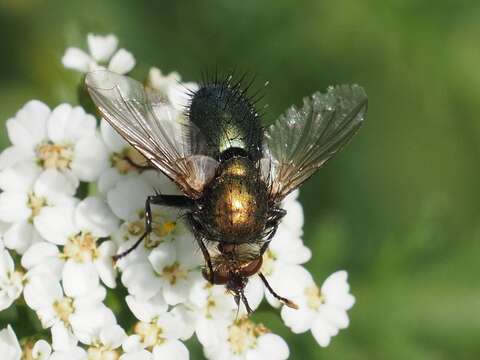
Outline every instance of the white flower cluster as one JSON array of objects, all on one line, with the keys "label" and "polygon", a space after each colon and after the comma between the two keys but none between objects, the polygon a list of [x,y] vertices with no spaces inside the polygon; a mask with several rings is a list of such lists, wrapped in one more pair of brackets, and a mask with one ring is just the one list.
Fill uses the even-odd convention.
[{"label": "white flower cluster", "polygon": [[[50,329],[44,338],[52,340],[24,341],[21,348],[10,324],[0,331],[0,351],[3,359],[18,359],[22,356],[33,359],[189,359],[189,352],[183,342],[195,334],[209,359],[287,359],[290,351],[285,341],[262,324],[257,324],[247,317],[245,309],[238,310],[233,298],[223,286],[212,286],[201,277],[202,258],[193,238],[178,213],[171,208],[157,207],[153,209],[153,233],[141,246],[115,264],[111,257],[130,247],[145,231],[144,199],[156,189],[167,194],[179,193],[176,187],[163,175],[145,167],[144,159],[132,148],[102,119],[97,127],[97,119],[81,107],[62,104],[52,110],[40,101],[32,100],[23,106],[6,124],[11,146],[0,153],[0,311],[8,308],[22,295],[27,306],[36,313],[43,329]],[[320,346],[327,346],[332,336],[348,326],[347,311],[354,305],[354,297],[350,294],[346,271],[335,272],[319,287],[302,265],[310,259],[311,252],[302,242],[303,212],[294,192],[283,204],[287,212],[264,258],[262,271],[274,289],[299,305],[298,311],[284,306],[279,310],[284,323],[296,334],[310,330]],[[114,35],[103,36],[88,34],[89,54],[77,48],[68,48],[62,60],[66,67],[85,72],[104,66],[119,73],[128,73],[136,65],[133,56],[123,48],[117,51],[118,41]],[[175,73],[165,76],[157,69],[151,69],[147,85],[163,93],[173,110],[181,117],[185,99],[185,88],[194,89],[197,84],[180,82],[180,76]],[[253,310],[258,308],[264,297],[271,306],[278,308],[282,305],[266,290],[260,278],[254,275],[247,284],[246,295]],[[117,287],[117,270],[122,284],[128,291],[126,298],[120,298],[120,292],[112,291],[124,308],[113,310],[106,305],[107,290]],[[138,322],[131,328],[121,328],[116,318],[120,311],[131,311]]]}]

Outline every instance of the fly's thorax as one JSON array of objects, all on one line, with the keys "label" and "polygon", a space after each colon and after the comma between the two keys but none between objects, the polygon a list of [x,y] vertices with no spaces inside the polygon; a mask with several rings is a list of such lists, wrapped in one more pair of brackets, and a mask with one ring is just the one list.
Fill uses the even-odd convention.
[{"label": "fly's thorax", "polygon": [[238,85],[233,85],[228,81],[202,85],[192,96],[188,112],[189,120],[206,136],[208,144],[208,152],[205,154],[214,158],[218,158],[221,153],[229,148],[234,147],[244,149],[252,159],[257,160],[261,158],[263,131],[258,115],[253,105],[246,94],[240,89]]},{"label": "fly's thorax", "polygon": [[245,157],[236,157],[226,161],[221,164],[216,177],[209,186],[208,194],[205,198],[203,214],[204,223],[208,223],[211,234],[210,238],[229,243],[244,243],[259,239],[264,230],[267,216],[268,205],[267,188],[265,183],[260,179],[259,172],[252,161]]}]

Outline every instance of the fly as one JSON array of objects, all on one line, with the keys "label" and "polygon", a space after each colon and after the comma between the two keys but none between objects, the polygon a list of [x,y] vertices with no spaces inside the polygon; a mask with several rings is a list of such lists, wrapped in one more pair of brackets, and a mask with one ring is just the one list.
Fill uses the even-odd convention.
[{"label": "fly", "polygon": [[304,99],[302,108],[292,106],[269,127],[264,130],[254,106],[243,90],[240,81],[234,82],[229,78],[204,84],[192,94],[185,118],[181,120],[167,115],[165,99],[135,80],[103,69],[87,74],[86,85],[94,102],[103,116],[118,133],[147,159],[150,165],[163,173],[177,184],[183,195],[156,194],[147,197],[145,204],[146,231],[133,246],[114,258],[119,259],[134,250],[152,231],[151,205],[171,206],[182,209],[205,260],[202,275],[212,284],[224,285],[233,295],[238,306],[241,300],[248,312],[252,312],[244,292],[249,277],[257,274],[274,297],[289,307],[298,308],[293,302],[277,294],[260,271],[264,254],[286,212],[281,206],[282,200],[309,178],[349,141],[363,122],[367,108],[367,96],[359,85],[330,86],[325,94],[318,92]]}]

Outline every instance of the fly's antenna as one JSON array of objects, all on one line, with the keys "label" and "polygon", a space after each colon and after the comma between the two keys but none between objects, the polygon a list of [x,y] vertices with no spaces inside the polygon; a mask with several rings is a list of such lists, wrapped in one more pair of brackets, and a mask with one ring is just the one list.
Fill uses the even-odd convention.
[{"label": "fly's antenna", "polygon": [[262,273],[259,273],[259,275],[261,279],[269,291],[274,297],[287,306],[294,309],[298,309],[298,305],[293,302],[290,300],[280,296],[273,290],[265,277]]}]

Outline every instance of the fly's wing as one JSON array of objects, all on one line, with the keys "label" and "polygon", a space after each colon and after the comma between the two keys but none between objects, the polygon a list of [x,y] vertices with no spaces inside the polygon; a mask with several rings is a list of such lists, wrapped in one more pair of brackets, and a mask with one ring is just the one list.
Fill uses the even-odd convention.
[{"label": "fly's wing", "polygon": [[88,91],[101,114],[120,135],[143,155],[157,168],[179,185],[183,192],[190,198],[198,198],[204,186],[214,175],[218,164],[216,160],[207,156],[197,155],[205,143],[202,136],[194,125],[185,120],[181,122],[173,108],[153,92],[146,91],[141,83],[128,77],[116,74],[106,70],[88,73],[85,81]]},{"label": "fly's wing", "polygon": [[305,99],[302,108],[291,107],[272,125],[265,131],[266,159],[261,159],[262,175],[270,189],[270,199],[277,203],[311,176],[346,144],[347,144],[363,122],[367,107],[367,95],[359,85],[343,85],[328,88],[327,94],[317,93]]}]

